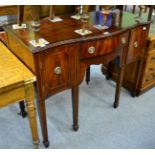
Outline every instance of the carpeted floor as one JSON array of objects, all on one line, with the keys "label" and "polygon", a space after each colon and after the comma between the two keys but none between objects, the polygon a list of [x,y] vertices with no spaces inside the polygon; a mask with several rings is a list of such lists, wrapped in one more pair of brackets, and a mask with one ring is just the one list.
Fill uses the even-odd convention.
[{"label": "carpeted floor", "polygon": [[[50,144],[49,149],[62,149],[67,148],[88,149],[86,148],[95,149],[144,149],[154,149],[155,147],[155,88],[150,90],[141,96],[133,98],[130,96],[129,92],[122,88],[122,90],[119,109],[115,109],[112,107],[114,99],[115,88],[115,84],[112,80],[107,81],[100,71],[100,66],[92,66],[91,71],[91,81],[88,87],[84,81],[80,86],[79,123],[80,127],[78,131],[74,132],[72,129],[72,112],[71,97],[70,90],[65,91],[54,96],[50,98],[46,101],[47,115],[48,128]],[[0,109],[0,149],[19,148],[34,148],[31,140],[31,135],[27,118],[24,119],[18,115],[19,110],[18,103],[13,105],[2,109]],[[42,142],[42,138],[38,116],[37,114],[39,135],[40,139],[40,148],[44,148]],[[155,24],[151,25],[150,35],[154,33],[155,29],[154,28]],[[131,11],[132,6],[128,6],[128,11]],[[138,10],[135,11],[138,13]]]},{"label": "carpeted floor", "polygon": [[[89,148],[94,149],[112,149],[117,148],[121,149],[136,148],[138,149],[143,148],[155,148],[155,88],[152,89],[139,97],[132,98],[129,93],[129,92],[124,89],[122,89],[120,104],[119,109],[114,109],[112,106],[114,98],[115,87],[115,83],[111,80],[107,81],[100,71],[100,66],[94,65],[91,69],[91,81],[89,86],[87,86],[84,81],[80,86],[80,96],[79,119],[79,124],[80,126],[77,132],[72,131],[72,110],[70,90],[65,91],[54,96],[50,98],[46,101],[47,114],[48,128],[50,144],[50,149],[57,149],[72,148],[85,149]],[[17,114],[19,111],[18,104],[15,104],[9,107],[0,109],[0,148],[33,148],[29,126],[27,118],[23,119]],[[40,130],[40,125],[38,120],[39,135],[40,139],[40,148],[44,148],[42,142],[42,138]]]}]

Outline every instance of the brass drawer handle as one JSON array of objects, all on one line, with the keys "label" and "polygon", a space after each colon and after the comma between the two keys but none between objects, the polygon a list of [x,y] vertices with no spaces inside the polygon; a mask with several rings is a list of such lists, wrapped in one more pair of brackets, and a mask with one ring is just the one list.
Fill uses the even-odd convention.
[{"label": "brass drawer handle", "polygon": [[88,52],[89,54],[93,54],[95,51],[95,47],[92,46],[88,48]]},{"label": "brass drawer handle", "polygon": [[62,70],[60,66],[58,66],[54,68],[54,72],[56,75],[60,75],[62,72]]},{"label": "brass drawer handle", "polygon": [[121,39],[122,44],[125,45],[126,43],[126,41],[124,37]]},{"label": "brass drawer handle", "polygon": [[136,40],[134,43],[134,48],[138,48],[138,42]]},{"label": "brass drawer handle", "polygon": [[146,27],[143,27],[144,32],[146,29]]}]

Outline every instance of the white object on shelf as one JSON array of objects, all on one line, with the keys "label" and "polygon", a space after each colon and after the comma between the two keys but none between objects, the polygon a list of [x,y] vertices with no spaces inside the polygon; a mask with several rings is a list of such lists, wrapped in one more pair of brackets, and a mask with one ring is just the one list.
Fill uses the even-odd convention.
[{"label": "white object on shelf", "polygon": [[78,15],[72,15],[71,18],[78,20],[82,19],[81,18],[81,16],[77,14]]},{"label": "white object on shelf", "polygon": [[33,40],[29,41],[30,44],[35,47],[45,47],[47,43],[48,45],[49,43],[49,42],[42,38],[40,38],[40,40],[39,38],[37,43],[36,40]]},{"label": "white object on shelf", "polygon": [[48,19],[52,22],[59,22],[64,20],[58,17],[54,17],[54,19]]},{"label": "white object on shelf", "polygon": [[13,24],[12,27],[14,29],[23,29],[27,28],[26,24],[21,24],[21,26],[18,25],[20,24]]},{"label": "white object on shelf", "polygon": [[92,32],[88,30],[85,30],[83,33],[83,29],[80,29],[73,31],[83,36],[86,35],[93,33]]},{"label": "white object on shelf", "polygon": [[98,25],[94,25],[95,28],[99,30],[102,30],[110,28],[107,26]]}]

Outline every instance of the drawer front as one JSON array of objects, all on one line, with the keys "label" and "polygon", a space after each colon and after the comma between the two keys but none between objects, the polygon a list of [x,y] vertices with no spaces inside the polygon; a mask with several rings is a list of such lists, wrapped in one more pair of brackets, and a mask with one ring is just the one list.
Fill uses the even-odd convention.
[{"label": "drawer front", "polygon": [[148,38],[149,25],[144,25],[146,26],[140,26],[136,28],[131,31],[131,36],[129,44],[129,48],[127,58],[127,63],[130,63],[138,59],[139,58],[144,56],[145,48],[146,48],[147,36]]},{"label": "drawer front", "polygon": [[122,46],[126,45],[128,41],[128,34],[127,32],[116,36],[105,38],[107,39],[104,39],[96,41],[92,41],[84,43],[81,44],[81,59],[89,58],[93,57],[102,56],[100,55],[105,55],[114,51]]},{"label": "drawer front", "polygon": [[155,49],[152,53],[151,51],[151,54],[149,54],[146,62],[146,66],[144,74],[144,76],[142,84],[144,85],[152,83],[152,82],[155,83]]},{"label": "drawer front", "polygon": [[59,92],[60,91],[68,87],[69,86],[70,78],[70,72],[71,68],[70,61],[70,56],[66,50],[61,48],[57,48],[57,49],[51,51],[53,52],[48,52],[41,55],[40,58],[41,59],[40,64],[43,87],[42,89],[44,96],[44,97],[48,97],[48,95]]}]

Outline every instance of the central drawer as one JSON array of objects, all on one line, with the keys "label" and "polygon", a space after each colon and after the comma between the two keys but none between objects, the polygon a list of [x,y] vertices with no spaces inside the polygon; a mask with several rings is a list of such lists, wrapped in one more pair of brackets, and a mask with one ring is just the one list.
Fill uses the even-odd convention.
[{"label": "central drawer", "polygon": [[114,51],[122,46],[125,46],[127,44],[128,40],[128,32],[125,32],[125,33],[115,36],[110,37],[100,40],[95,41],[85,42],[81,44],[81,53],[80,55],[81,59],[89,58],[93,57],[102,56],[100,55],[105,55]]}]

